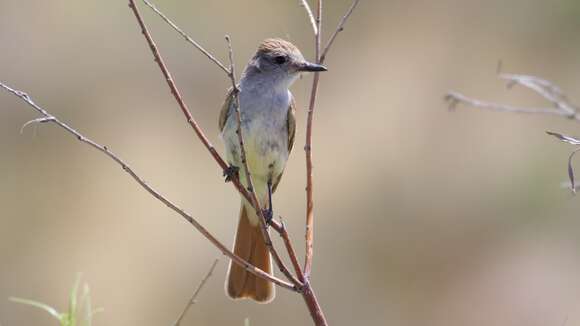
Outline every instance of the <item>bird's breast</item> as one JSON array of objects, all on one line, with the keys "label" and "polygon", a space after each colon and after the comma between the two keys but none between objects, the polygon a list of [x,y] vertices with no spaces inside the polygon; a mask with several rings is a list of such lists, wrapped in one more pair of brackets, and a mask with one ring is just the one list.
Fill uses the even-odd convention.
[{"label": "bird's breast", "polygon": [[[276,178],[283,170],[288,157],[288,140],[287,117],[290,100],[289,93],[279,95],[257,94],[253,92],[241,92],[240,94],[240,109],[242,120],[242,134],[244,139],[247,163],[251,173],[256,177],[266,180]],[[233,107],[223,132],[223,136],[226,146],[228,159],[234,164],[241,167],[239,141],[236,133],[237,125],[236,116]]]}]

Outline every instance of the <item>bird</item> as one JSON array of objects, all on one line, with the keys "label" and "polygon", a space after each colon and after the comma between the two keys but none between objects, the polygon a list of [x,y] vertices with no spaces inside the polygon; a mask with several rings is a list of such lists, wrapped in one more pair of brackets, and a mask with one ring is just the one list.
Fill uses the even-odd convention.
[{"label": "bird", "polygon": [[[324,66],[306,61],[298,48],[290,42],[277,38],[270,38],[261,42],[254,56],[250,59],[243,72],[239,82],[238,91],[239,109],[241,117],[241,131],[243,135],[247,166],[252,178],[254,189],[261,207],[266,208],[263,213],[268,223],[272,217],[272,195],[278,187],[294,142],[296,127],[295,112],[296,108],[293,96],[289,88],[300,76],[302,72],[320,72],[328,70]],[[259,216],[251,203],[242,196],[233,253],[272,276],[272,263],[269,251],[263,238]],[[228,182],[235,174],[244,186],[248,186],[245,173],[238,173],[243,167],[239,138],[237,134],[238,124],[235,109],[235,90],[232,86],[228,91],[219,116],[219,126],[220,134],[225,146],[226,157],[229,167],[224,173]],[[275,297],[274,283],[256,276],[230,260],[225,286],[226,294],[233,299],[250,299],[260,303],[270,303]]]}]

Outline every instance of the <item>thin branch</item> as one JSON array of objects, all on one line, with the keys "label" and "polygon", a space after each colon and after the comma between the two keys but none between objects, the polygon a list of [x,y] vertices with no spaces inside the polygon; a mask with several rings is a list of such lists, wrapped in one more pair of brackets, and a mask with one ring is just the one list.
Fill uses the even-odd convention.
[{"label": "thin branch", "polygon": [[[305,280],[308,281],[312,267],[313,251],[313,230],[314,224],[313,183],[312,144],[312,135],[313,117],[320,75],[319,71],[314,73],[307,118],[306,139],[304,150],[306,155],[306,233],[305,238],[306,242],[305,247],[306,252],[305,255],[304,272]],[[315,59],[316,63],[320,64],[321,22],[322,4],[322,0],[318,0],[316,20],[318,31],[315,35]]]},{"label": "thin branch", "polygon": [[[313,119],[317,93],[320,76],[319,71],[314,74],[310,97],[307,120],[305,149],[306,159],[306,194],[307,199],[306,216],[306,251],[304,269],[305,278],[308,279],[311,273],[313,256],[313,234],[314,220],[313,187],[312,137]],[[318,0],[317,5],[316,28],[315,39],[315,55],[316,63],[321,64],[324,62],[329,51],[337,36],[343,29],[347,21],[361,0],[354,0],[353,2],[340,21],[324,49],[325,50],[321,50],[322,24],[322,0]],[[306,6],[307,12],[310,7]]]},{"label": "thin branch", "polygon": [[575,174],[573,166],[573,159],[575,155],[580,149],[579,144],[580,146],[580,139],[562,134],[550,131],[546,131],[547,134],[554,137],[563,142],[576,146],[576,150],[572,151],[568,158],[568,164],[567,169],[569,178],[569,182],[568,186],[574,195],[575,193],[576,195],[577,189],[575,178]]},{"label": "thin branch", "polygon": [[346,23],[348,19],[353,12],[360,1],[361,0],[354,0],[349,8],[345,14],[340,21],[334,32],[325,46],[320,59],[321,63],[324,62],[326,56],[330,48],[334,42],[338,34],[344,30],[344,26]]},{"label": "thin branch", "polygon": [[32,124],[39,123],[43,123],[50,122],[54,120],[54,117],[43,117],[39,118],[33,119],[23,124],[20,130],[20,133],[23,134],[25,128],[30,125]]},{"label": "thin branch", "polygon": [[530,114],[542,114],[568,117],[568,113],[557,110],[553,108],[534,108],[518,107],[496,103],[488,102],[468,97],[458,92],[450,92],[445,96],[445,100],[449,103],[449,107],[452,111],[454,109],[461,103],[471,107],[481,109],[502,112]]},{"label": "thin branch", "polygon": [[263,237],[266,245],[280,270],[292,283],[299,287],[301,286],[301,282],[291,274],[280,257],[277,251],[274,247],[269,233],[267,227],[266,220],[264,216],[264,212],[257,197],[252,178],[247,161],[243,135],[241,126],[242,126],[239,95],[239,89],[236,81],[235,72],[235,66],[233,56],[233,51],[230,37],[226,35],[225,39],[227,43],[230,63],[229,75],[232,86],[232,92],[234,99],[234,110],[236,114],[237,129],[236,131],[240,147],[240,152],[241,160],[247,183],[247,188],[250,193],[253,205],[259,218]]},{"label": "thin branch", "polygon": [[227,74],[229,74],[228,69],[213,55],[192,38],[188,35],[174,23],[153,4],[147,0],[141,0],[156,13],[168,24],[184,38],[188,42],[191,44],[206,56],[209,60],[213,62]]},{"label": "thin branch", "polygon": [[450,109],[454,109],[458,104],[462,103],[475,108],[504,112],[554,115],[580,121],[580,115],[576,114],[577,108],[571,104],[560,88],[551,82],[534,76],[514,74],[498,74],[499,78],[506,81],[509,88],[515,85],[520,85],[533,91],[551,103],[554,107],[542,108],[536,108],[518,107],[495,103],[483,101],[466,96],[458,92],[452,91],[445,95],[445,99],[449,104]]},{"label": "thin branch", "polygon": [[300,265],[297,258],[296,253],[293,247],[291,242],[285,224],[280,216],[280,220],[281,229],[279,233],[283,240],[291,261],[297,276],[300,282],[303,283],[305,282],[303,273]]},{"label": "thin branch", "polygon": [[318,27],[311,8],[307,1],[308,0],[301,0],[301,6],[305,8],[305,9],[311,25],[313,29],[314,35],[317,35],[318,33]]},{"label": "thin branch", "polygon": [[119,165],[126,172],[142,187],[153,196],[174,211],[180,215],[193,226],[216,247],[225,255],[241,266],[249,272],[259,277],[273,282],[282,287],[298,292],[297,288],[293,285],[277,278],[252,265],[232,252],[199,223],[194,217],[186,212],[153,188],[143,179],[123,160],[111,151],[105,146],[99,144],[86,137],[39,106],[24,92],[12,88],[0,82],[0,87],[17,96],[28,104],[38,112],[41,116],[50,120],[50,121],[76,137],[80,141],[103,153]]},{"label": "thin branch", "polygon": [[511,87],[518,84],[530,89],[553,104],[557,108],[562,111],[567,112],[571,117],[577,112],[577,108],[569,102],[565,94],[561,90],[560,88],[549,81],[534,76],[511,74],[500,74],[498,77],[508,82],[507,86]]},{"label": "thin branch", "polygon": [[216,258],[212,264],[209,270],[196,289],[182,312],[179,316],[178,318],[173,325],[175,326],[179,326],[182,320],[189,309],[190,307],[196,303],[196,300],[201,290],[211,276],[213,272],[219,261],[220,260]]}]

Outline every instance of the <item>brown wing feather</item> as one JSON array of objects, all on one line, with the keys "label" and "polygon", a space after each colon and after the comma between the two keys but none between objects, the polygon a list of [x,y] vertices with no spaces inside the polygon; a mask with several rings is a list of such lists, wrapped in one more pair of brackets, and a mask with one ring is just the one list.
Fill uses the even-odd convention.
[{"label": "brown wing feather", "polygon": [[221,108],[218,123],[219,128],[220,132],[222,132],[227,120],[232,99],[233,99],[233,89],[234,88],[230,87],[227,92],[225,100]]},{"label": "brown wing feather", "polygon": [[[288,142],[288,155],[292,150],[295,138],[296,126],[296,116],[295,118],[296,111],[296,107],[295,102],[293,97],[291,97],[290,105],[288,110],[287,117]],[[272,188],[272,193],[276,190],[279,183],[283,174],[283,170],[275,181]]]}]

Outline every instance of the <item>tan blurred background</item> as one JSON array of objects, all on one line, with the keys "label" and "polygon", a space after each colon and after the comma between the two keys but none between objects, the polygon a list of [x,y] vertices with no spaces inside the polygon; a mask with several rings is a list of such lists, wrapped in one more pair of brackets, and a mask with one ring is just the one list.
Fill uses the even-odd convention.
[{"label": "tan blurred background", "polygon": [[[546,129],[580,135],[578,124],[554,117],[515,115],[467,110],[449,113],[441,97],[450,88],[483,98],[523,105],[545,105],[542,100],[524,90],[507,91],[495,77],[496,64],[501,58],[505,71],[538,75],[553,80],[580,102],[580,4],[577,0],[409,1],[363,1],[334,46],[327,62],[330,72],[323,74],[315,122],[316,239],[313,284],[331,325],[557,325],[580,324],[580,201],[559,185],[566,180],[565,160],[571,148],[545,136]],[[168,325],[172,323],[218,252],[185,222],[145,192],[108,159],[49,124],[19,132],[21,124],[37,116],[17,98],[0,91],[0,322],[3,326],[56,324],[45,312],[8,302],[8,296],[32,298],[65,309],[69,289],[79,271],[92,288],[94,304],[106,310],[95,317],[95,325]],[[0,1],[0,80],[30,93],[43,106],[90,137],[114,150],[160,191],[191,212],[219,238],[230,245],[235,228],[239,199],[232,187],[221,182],[221,172],[195,137],[179,112],[124,1]],[[274,35],[292,40],[311,59],[313,55],[311,30],[299,1],[172,1],[158,1],[158,6],[222,60],[226,58],[224,34],[232,34],[237,66],[243,67],[260,40]],[[222,73],[141,5],[145,17],[189,105],[212,141],[221,149],[216,120],[228,83]],[[227,260],[223,259],[183,325],[241,325],[247,316],[253,325],[309,325],[310,320],[301,298],[282,289],[270,306],[228,300],[222,291]],[[285,216],[299,252],[303,253],[304,196],[304,141],[305,109],[311,77],[307,75],[292,88],[299,104],[297,143],[275,201],[276,212]],[[350,2],[326,1],[324,29],[327,37]]]}]

